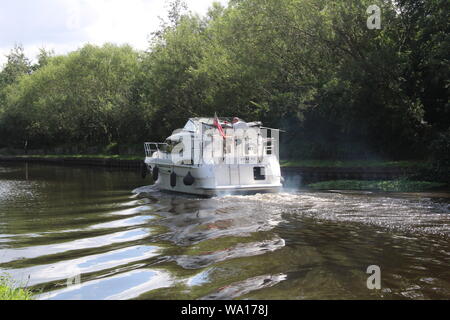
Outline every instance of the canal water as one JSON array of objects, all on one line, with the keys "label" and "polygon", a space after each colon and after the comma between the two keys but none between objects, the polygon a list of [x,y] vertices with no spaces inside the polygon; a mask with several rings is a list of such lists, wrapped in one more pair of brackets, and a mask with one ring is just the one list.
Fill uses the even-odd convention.
[{"label": "canal water", "polygon": [[[135,172],[29,164],[0,165],[0,273],[8,274],[17,282],[38,292],[38,299],[450,299],[450,195],[446,193],[406,194],[387,194],[364,192],[312,192],[299,188],[300,177],[287,177],[291,188],[277,194],[220,197],[208,199],[159,192]],[[374,265],[380,268],[381,290],[369,290],[367,286],[367,268]]]}]

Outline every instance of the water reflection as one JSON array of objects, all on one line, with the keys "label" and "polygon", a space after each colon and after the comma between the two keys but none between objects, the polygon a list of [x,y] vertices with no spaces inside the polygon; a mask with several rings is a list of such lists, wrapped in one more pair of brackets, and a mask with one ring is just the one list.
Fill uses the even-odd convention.
[{"label": "water reflection", "polygon": [[[8,272],[17,280],[41,292],[40,299],[337,299],[450,299],[450,249],[448,245],[450,234],[449,196],[445,194],[402,194],[302,192],[298,190],[283,193],[246,196],[230,196],[208,199],[162,193],[153,187],[143,187],[138,173],[108,170],[30,165],[24,166],[0,166],[0,272]],[[382,291],[371,291],[366,288],[367,265],[380,265],[382,272]],[[67,279],[79,275],[81,280],[80,285],[67,287]]]},{"label": "water reflection", "polygon": [[277,275],[268,275],[260,276],[252,278],[236,283],[231,284],[216,291],[200,299],[205,300],[215,300],[219,299],[224,300],[228,300],[236,298],[257,290],[271,287],[277,284],[282,281],[286,280],[287,275],[283,274]]},{"label": "water reflection", "polygon": [[39,246],[30,246],[21,248],[9,249],[3,249],[0,258],[0,263],[4,264],[10,262],[18,260],[31,259],[42,256],[53,255],[86,249],[98,248],[122,242],[132,242],[144,238],[148,236],[148,232],[145,228],[132,231],[120,232],[92,238],[87,238],[56,244],[51,244]]},{"label": "water reflection", "polygon": [[76,288],[69,288],[46,295],[42,295],[42,298],[53,300],[120,300],[136,298],[143,293],[160,288],[171,286],[171,279],[169,274],[163,271],[147,270],[136,270],[127,273],[110,277],[87,282],[80,288],[73,286]]},{"label": "water reflection", "polygon": [[157,256],[160,248],[152,246],[136,246],[117,250],[100,254],[62,261],[45,265],[39,265],[26,268],[20,268],[15,272],[15,276],[21,279],[25,279],[30,275],[27,284],[33,286],[42,283],[54,282],[59,280],[64,281],[79,274],[86,274],[98,272],[105,270],[112,270],[118,267],[127,265],[136,262],[140,262],[151,258]]},{"label": "water reflection", "polygon": [[198,255],[185,255],[174,257],[178,265],[186,269],[196,269],[205,267],[223,261],[230,259],[260,255],[282,248],[285,244],[284,240],[279,238],[268,241],[244,244],[239,244],[233,247],[210,252],[202,253]]}]

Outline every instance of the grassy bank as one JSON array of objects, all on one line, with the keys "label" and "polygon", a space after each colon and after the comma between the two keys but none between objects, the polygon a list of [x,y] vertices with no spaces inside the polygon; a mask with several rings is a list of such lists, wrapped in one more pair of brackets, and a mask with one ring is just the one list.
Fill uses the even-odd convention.
[{"label": "grassy bank", "polygon": [[350,180],[340,180],[320,182],[307,185],[308,188],[319,190],[362,190],[373,191],[396,192],[420,192],[433,190],[439,188],[447,187],[445,183],[422,181],[411,181],[402,179],[400,180],[378,181]]},{"label": "grassy bank", "polygon": [[[323,160],[281,160],[280,165],[284,167],[321,168],[418,168],[416,169],[427,167],[429,163],[422,161],[377,161],[367,160],[345,161]],[[127,160],[133,160],[140,161],[144,159],[145,156],[143,152],[141,155],[110,155],[106,154],[86,155],[79,154],[69,155],[16,155],[10,157],[27,158],[37,158],[60,159],[74,158],[85,159],[104,159]]]},{"label": "grassy bank", "polygon": [[9,277],[4,276],[0,276],[0,300],[32,300],[33,296],[32,292],[26,289],[24,289],[16,287]]},{"label": "grassy bank", "polygon": [[426,161],[384,161],[362,160],[347,161],[331,160],[282,160],[280,163],[282,167],[288,167],[319,168],[382,168],[423,168],[429,165]]},{"label": "grassy bank", "polygon": [[86,155],[77,154],[73,155],[19,155],[13,156],[11,157],[24,158],[33,158],[56,159],[70,159],[68,158],[75,159],[103,159],[126,160],[143,160],[144,158],[144,154],[140,155],[107,155],[103,154],[91,155]]}]

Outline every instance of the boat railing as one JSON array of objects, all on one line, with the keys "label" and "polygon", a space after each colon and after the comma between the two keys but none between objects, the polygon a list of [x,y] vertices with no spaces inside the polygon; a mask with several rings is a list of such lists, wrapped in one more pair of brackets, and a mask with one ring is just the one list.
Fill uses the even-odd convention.
[{"label": "boat railing", "polygon": [[[253,152],[249,152],[248,150],[236,149],[235,150],[234,158],[240,162],[238,163],[245,163],[249,164],[254,163],[261,163],[264,161],[264,157],[268,155],[273,155],[276,153],[277,141],[274,137],[267,137],[259,140],[258,144],[253,148]],[[165,143],[147,142],[145,144],[145,149],[146,157],[152,157],[157,152],[159,159],[170,159],[169,144]],[[194,139],[192,136],[192,157],[191,162],[194,163],[194,154],[199,153],[202,157],[205,148],[204,141],[204,136],[199,139]],[[224,150],[220,150],[219,155],[215,154],[215,156],[222,157],[224,161],[229,155]],[[236,143],[236,139],[235,141],[232,143]],[[194,147],[198,145],[198,148]]]},{"label": "boat railing", "polygon": [[146,142],[144,145],[146,156],[147,157],[152,157],[155,152],[161,153],[165,153],[168,146],[168,144],[166,143],[160,143],[150,142]]}]

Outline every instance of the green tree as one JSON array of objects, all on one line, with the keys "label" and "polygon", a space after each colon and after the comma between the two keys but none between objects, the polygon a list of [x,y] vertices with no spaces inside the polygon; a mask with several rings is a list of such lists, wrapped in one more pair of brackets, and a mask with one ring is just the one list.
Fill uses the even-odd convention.
[{"label": "green tree", "polygon": [[7,57],[7,61],[2,70],[0,74],[0,85],[4,87],[13,83],[20,77],[23,75],[29,74],[32,72],[31,63],[29,59],[25,56],[24,49],[22,45],[15,45],[15,46],[6,57]]},{"label": "green tree", "polygon": [[119,47],[111,44],[107,44],[102,47],[87,45],[81,49],[66,56],[60,56],[50,59],[48,63],[27,77],[22,78],[15,84],[8,87],[6,91],[6,108],[2,117],[3,126],[7,132],[11,144],[18,146],[22,140],[29,140],[31,145],[35,147],[66,145],[74,144],[84,148],[91,146],[104,146],[117,141],[126,136],[126,132],[133,130],[132,125],[125,129],[122,122],[129,124],[129,120],[134,118],[128,116],[134,112],[133,105],[129,103],[134,95],[133,88],[138,66],[138,53],[128,46]]},{"label": "green tree", "polygon": [[33,71],[35,71],[45,66],[49,63],[50,60],[55,54],[53,50],[48,50],[44,48],[40,48],[39,51],[39,53],[37,57],[37,63],[32,66]]},{"label": "green tree", "polygon": [[23,46],[19,45],[15,45],[15,46],[6,57],[7,61],[3,67],[0,73],[0,147],[4,146],[8,143],[5,138],[7,135],[5,131],[5,124],[3,119],[3,115],[5,111],[6,107],[6,100],[5,93],[8,86],[13,84],[21,78],[22,76],[30,74],[32,70],[30,61],[25,55]]},{"label": "green tree", "polygon": [[[399,158],[426,157],[431,150],[436,158],[443,158],[441,151],[448,147],[449,38],[448,1],[440,0],[419,1],[403,0],[231,0],[226,8],[215,2],[204,18],[190,13],[182,0],[170,2],[168,16],[158,31],[154,32],[147,51],[141,54],[128,47],[118,47],[110,44],[100,47],[88,45],[65,56],[53,57],[48,51],[42,51],[32,71],[20,48],[15,49],[2,73],[0,84],[4,99],[0,111],[0,129],[11,144],[17,145],[27,138],[35,144],[52,146],[75,143],[85,146],[142,143],[145,139],[160,140],[184,124],[188,117],[220,115],[262,120],[265,124],[287,129],[284,157],[307,158],[355,158],[372,157]],[[381,30],[367,28],[367,7],[375,4],[381,8],[382,18]]]}]

